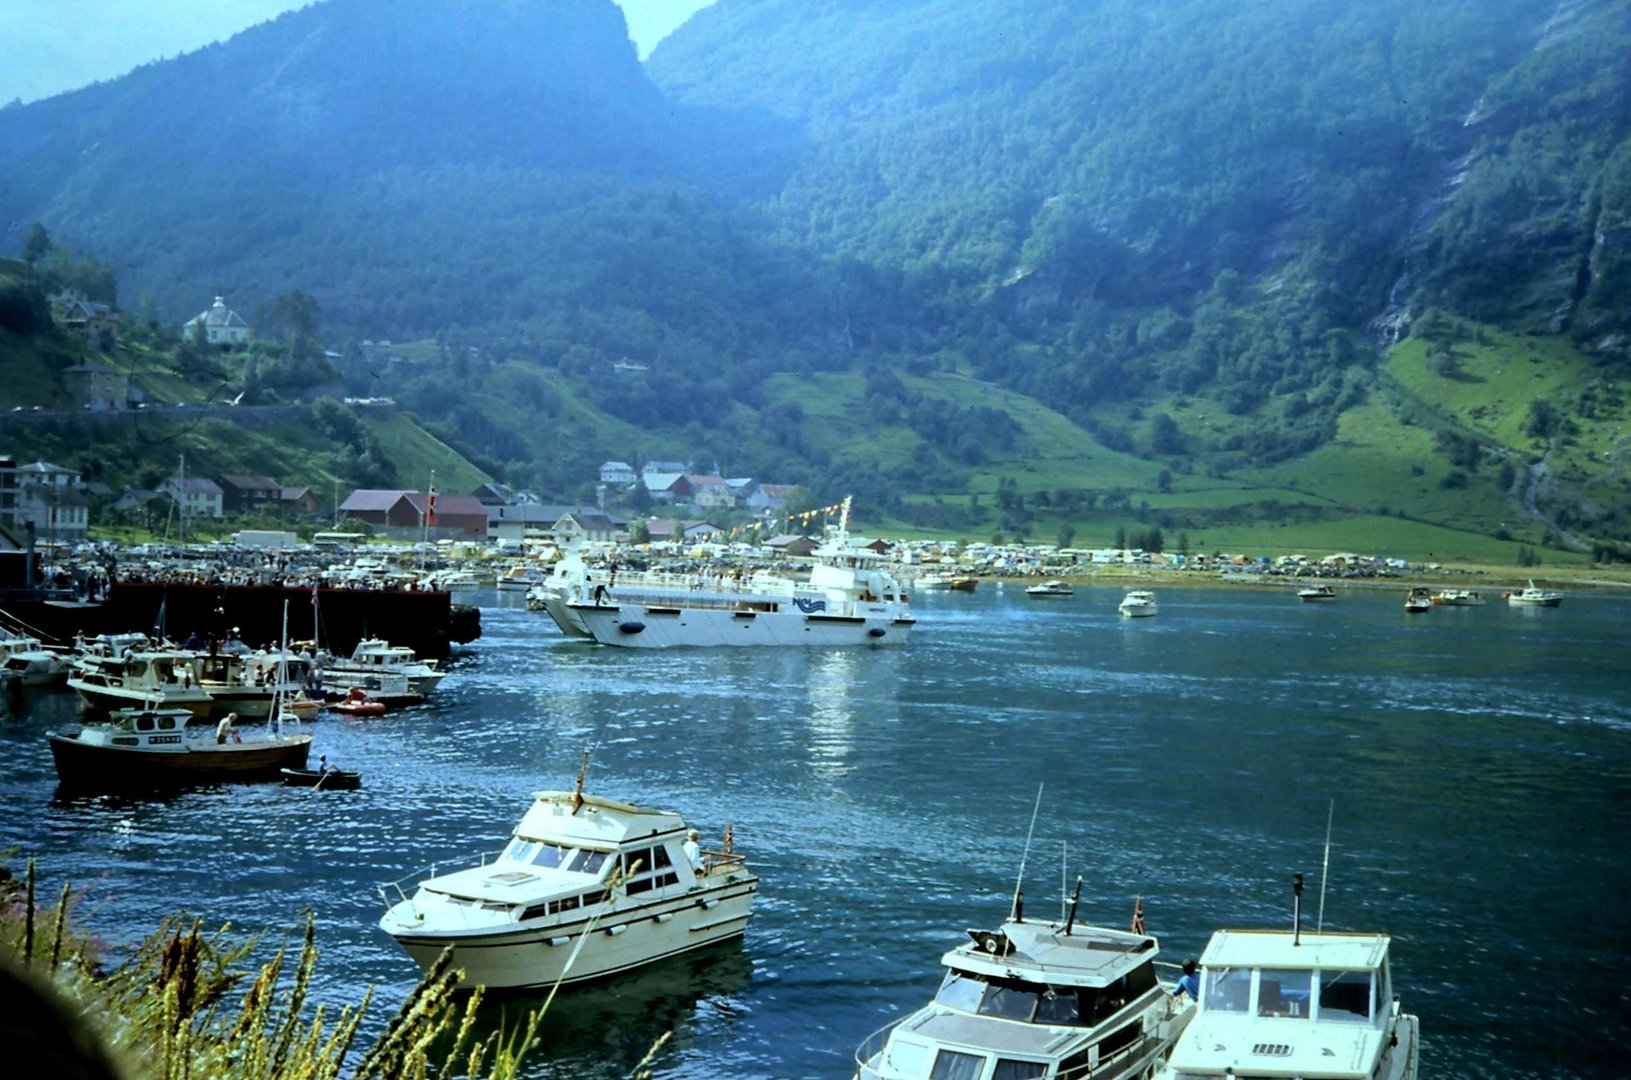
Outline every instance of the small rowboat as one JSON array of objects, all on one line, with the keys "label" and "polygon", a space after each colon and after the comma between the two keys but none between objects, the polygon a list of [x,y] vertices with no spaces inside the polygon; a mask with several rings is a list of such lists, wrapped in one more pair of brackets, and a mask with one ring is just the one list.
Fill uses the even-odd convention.
[{"label": "small rowboat", "polygon": [[386,705],[382,702],[372,698],[359,688],[352,688],[345,698],[331,704],[329,708],[344,715],[355,716],[376,716],[386,714]]},{"label": "small rowboat", "polygon": [[360,773],[355,771],[331,768],[307,769],[282,768],[281,773],[284,785],[306,787],[330,790],[355,790],[360,788]]}]

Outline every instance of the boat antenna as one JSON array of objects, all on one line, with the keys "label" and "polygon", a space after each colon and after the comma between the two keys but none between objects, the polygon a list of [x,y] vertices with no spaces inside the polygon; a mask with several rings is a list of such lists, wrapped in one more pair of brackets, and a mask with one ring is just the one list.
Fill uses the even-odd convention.
[{"label": "boat antenna", "polygon": [[1025,867],[1037,817],[1039,812],[1041,799],[1043,791],[1043,784],[1039,782],[1035,804],[1017,878],[1012,908],[1012,916],[1015,922],[1022,922],[1022,886]]},{"label": "boat antenna", "polygon": [[1066,897],[1067,889],[1068,841],[1061,841],[1061,920],[1066,917]]},{"label": "boat antenna", "polygon": [[584,804],[583,788],[590,759],[590,751],[584,751],[574,791],[574,815]]},{"label": "boat antenna", "polygon": [[1323,927],[1323,911],[1325,899],[1329,860],[1332,826],[1332,822],[1334,818],[1334,797],[1330,802],[1328,809],[1328,820],[1322,864],[1321,883],[1316,928],[1317,932],[1322,931]]},{"label": "boat antenna", "polygon": [[1294,946],[1300,946],[1300,912],[1303,887],[1303,875],[1295,872],[1292,876],[1292,884],[1294,895]]},{"label": "boat antenna", "polygon": [[1064,930],[1064,936],[1070,936],[1077,911],[1083,880],[1083,876],[1079,874],[1076,883],[1074,894],[1071,899]]}]

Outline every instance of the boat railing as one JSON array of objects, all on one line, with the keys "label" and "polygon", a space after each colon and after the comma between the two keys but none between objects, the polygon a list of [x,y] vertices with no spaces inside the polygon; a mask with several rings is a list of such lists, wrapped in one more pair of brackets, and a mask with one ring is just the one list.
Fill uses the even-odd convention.
[{"label": "boat railing", "polygon": [[890,1021],[866,1037],[855,1052],[855,1060],[858,1070],[866,1070],[875,1076],[881,1077],[885,1074],[870,1068],[870,1062],[880,1057],[893,1031],[914,1014],[906,1014]]},{"label": "boat railing", "polygon": [[719,850],[704,849],[701,853],[705,860],[705,870],[701,877],[707,877],[728,874],[746,868],[746,857],[739,853]]},{"label": "boat railing", "polygon": [[[410,897],[405,885],[411,888],[416,887],[422,882],[438,876],[440,872],[440,863],[432,863],[418,870],[412,871],[399,878],[376,887],[387,909],[399,902],[408,900]],[[488,853],[481,853],[477,868],[488,866],[489,858]],[[394,902],[390,897],[392,891],[399,898]],[[493,854],[490,859],[496,862],[499,854]],[[461,867],[468,869],[468,865],[461,862]]]}]

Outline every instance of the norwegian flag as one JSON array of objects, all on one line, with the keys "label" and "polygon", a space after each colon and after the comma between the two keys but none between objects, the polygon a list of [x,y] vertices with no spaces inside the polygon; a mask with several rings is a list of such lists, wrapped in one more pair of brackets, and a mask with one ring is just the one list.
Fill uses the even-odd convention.
[{"label": "norwegian flag", "polygon": [[433,473],[429,486],[426,516],[426,523],[427,527],[436,527],[436,493]]}]

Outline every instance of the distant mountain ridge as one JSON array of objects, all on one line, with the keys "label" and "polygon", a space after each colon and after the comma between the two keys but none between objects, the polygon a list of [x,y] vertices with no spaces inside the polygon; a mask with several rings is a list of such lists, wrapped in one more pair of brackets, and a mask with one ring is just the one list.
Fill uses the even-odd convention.
[{"label": "distant mountain ridge", "polygon": [[[325,329],[341,339],[438,337],[445,362],[394,374],[353,367],[356,393],[390,392],[496,467],[558,477],[561,455],[629,457],[633,448],[583,440],[648,438],[811,485],[872,484],[875,499],[991,491],[1000,478],[983,470],[1010,438],[1002,417],[937,400],[924,380],[973,378],[1044,403],[1109,451],[1150,462],[1154,473],[1244,476],[1339,445],[1358,411],[1394,392],[1376,351],[1436,317],[1420,358],[1453,382],[1462,334],[1496,338],[1466,323],[1555,336],[1609,379],[1631,352],[1631,0],[1540,0],[1219,5],[1211,0],[897,0],[723,0],[696,15],[640,65],[611,0],[327,0],[200,52],[58,98],[0,112],[0,202],[8,219],[31,221],[121,267],[122,302],[178,319],[222,292],[242,307],[297,288],[321,303]],[[1487,523],[1509,516],[1510,491],[1479,480],[1480,438],[1516,447],[1519,420],[1479,433],[1476,419],[1440,433],[1474,447],[1426,452],[1471,473],[1445,488]],[[884,439],[834,447],[815,426],[820,410],[782,390],[858,375],[856,405]],[[1631,537],[1631,493],[1623,476],[1576,507],[1600,533]],[[1592,387],[1549,383],[1544,409],[1567,415]],[[1433,383],[1410,387],[1410,402],[1432,404]],[[1105,485],[1084,461],[1077,486]]]}]

